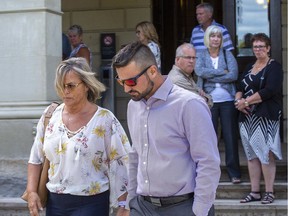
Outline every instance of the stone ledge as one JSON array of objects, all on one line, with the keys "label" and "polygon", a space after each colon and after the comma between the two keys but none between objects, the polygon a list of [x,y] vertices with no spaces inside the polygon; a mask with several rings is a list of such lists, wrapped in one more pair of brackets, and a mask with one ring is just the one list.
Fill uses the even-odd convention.
[{"label": "stone ledge", "polygon": [[27,207],[27,202],[26,202],[20,198],[16,198],[12,197],[14,198],[0,198],[0,209],[9,209],[13,210],[20,209],[26,209]]},{"label": "stone ledge", "polygon": [[256,202],[244,203],[240,203],[240,199],[232,199],[234,200],[228,199],[216,199],[215,204],[215,209],[218,210],[223,209],[227,210],[238,209],[244,210],[245,209],[250,209],[257,210],[255,209],[262,210],[270,210],[274,209],[281,210],[287,210],[287,200],[283,199],[279,199],[270,204],[261,204],[261,202]]}]

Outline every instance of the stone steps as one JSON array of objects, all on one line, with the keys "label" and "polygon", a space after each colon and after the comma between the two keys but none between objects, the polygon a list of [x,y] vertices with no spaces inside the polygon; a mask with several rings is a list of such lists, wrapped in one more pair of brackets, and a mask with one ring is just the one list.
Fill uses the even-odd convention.
[{"label": "stone steps", "polygon": [[[219,199],[217,198],[215,202],[215,216],[287,216],[287,200],[283,199],[277,199],[271,204],[264,205],[259,202],[253,202],[244,204],[239,202],[239,199]],[[28,216],[29,212],[27,206],[25,202],[19,198],[0,198],[0,216]],[[40,216],[45,216],[45,212],[41,212]]]},{"label": "stone steps", "polygon": [[[276,180],[282,181],[286,181],[287,183],[287,165],[285,160],[285,162],[281,161],[282,162],[278,161],[276,163]],[[241,174],[241,180],[245,182],[249,182],[250,181],[248,171],[247,163],[245,164],[241,163],[243,164],[240,164]],[[225,165],[221,165],[221,177],[220,182],[226,182],[230,181],[230,179],[227,173],[227,170]],[[262,175],[262,179],[264,179],[263,177]]]},{"label": "stone steps", "polygon": [[283,200],[276,200],[273,203],[264,205],[259,202],[254,202],[246,203],[244,204],[239,202],[239,199],[216,199],[215,204],[215,216],[287,216],[287,200],[281,199]]},{"label": "stone steps", "polygon": [[[215,205],[215,216],[284,216],[288,216],[287,207],[287,186],[288,188],[287,179],[287,150],[286,143],[282,143],[283,161],[276,161],[276,177],[274,186],[275,200],[272,204],[263,205],[261,202],[240,203],[240,199],[246,196],[250,191],[251,186],[248,172],[247,161],[242,145],[239,140],[239,155],[241,172],[242,176],[241,178],[242,182],[239,184],[232,184],[227,173],[225,165],[225,161],[224,144],[220,142],[219,146],[219,150],[221,159],[221,177],[219,185],[217,189]],[[265,188],[264,181],[262,175],[262,179],[260,187],[262,194],[265,192]]]},{"label": "stone steps", "polygon": [[[27,203],[20,198],[0,198],[0,216],[26,216],[30,215],[27,207]],[[45,216],[45,213],[43,212],[38,216]]]},{"label": "stone steps", "polygon": [[[239,145],[239,150],[240,164],[242,173],[241,184],[232,184],[227,174],[224,160],[225,162],[224,147],[219,148],[221,159],[221,177],[216,196],[215,207],[215,216],[288,216],[287,207],[287,160],[286,147],[283,148],[283,161],[277,161],[277,165],[276,178],[274,186],[275,192],[275,200],[272,204],[264,205],[260,202],[240,203],[240,199],[246,196],[250,191],[250,184],[248,172],[247,161],[241,145]],[[19,161],[0,161],[0,172],[4,175],[0,177],[0,216],[28,216],[29,214],[26,202],[19,198],[20,194],[24,191],[26,183],[27,160]],[[261,192],[265,192],[263,179],[261,185]],[[44,212],[39,216],[45,216]],[[282,146],[287,146],[284,142]],[[115,214],[111,214],[111,216],[115,216]]]},{"label": "stone steps", "polygon": [[[238,201],[245,196],[250,193],[251,187],[249,182],[243,182],[239,184],[233,184],[229,182],[220,182],[218,187],[217,189],[216,198],[219,199],[238,199]],[[287,201],[287,186],[288,186],[287,182],[281,182],[277,181],[274,185],[274,190],[275,200],[282,199],[286,199]],[[264,183],[262,182],[260,188],[262,196],[265,191]]]}]

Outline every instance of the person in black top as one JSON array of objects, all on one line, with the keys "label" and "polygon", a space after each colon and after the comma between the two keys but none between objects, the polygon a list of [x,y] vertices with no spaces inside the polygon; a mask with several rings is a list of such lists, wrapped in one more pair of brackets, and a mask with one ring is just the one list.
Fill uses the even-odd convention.
[{"label": "person in black top", "polygon": [[261,172],[263,173],[265,185],[265,192],[261,202],[263,204],[268,204],[274,201],[273,187],[275,178],[276,168],[275,159],[282,159],[280,135],[280,120],[282,104],[282,89],[283,73],[281,65],[277,62],[269,57],[269,52],[271,47],[271,43],[269,37],[263,33],[259,33],[252,36],[252,48],[256,58],[256,62],[249,64],[242,75],[235,98],[235,106],[240,112],[239,120],[240,134],[245,153],[248,160],[248,167],[251,184],[251,192],[243,199],[239,202],[244,203],[261,200],[260,186]]}]

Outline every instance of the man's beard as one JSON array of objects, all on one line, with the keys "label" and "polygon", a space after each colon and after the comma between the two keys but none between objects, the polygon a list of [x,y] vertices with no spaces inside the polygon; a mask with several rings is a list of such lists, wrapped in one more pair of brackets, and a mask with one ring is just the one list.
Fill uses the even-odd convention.
[{"label": "man's beard", "polygon": [[[139,101],[144,98],[148,95],[150,94],[153,89],[154,85],[154,82],[149,79],[148,87],[147,87],[145,91],[141,93],[135,90],[130,90],[132,91],[128,92],[130,95],[132,100],[137,101]],[[129,93],[137,93],[136,95],[132,95]]]}]

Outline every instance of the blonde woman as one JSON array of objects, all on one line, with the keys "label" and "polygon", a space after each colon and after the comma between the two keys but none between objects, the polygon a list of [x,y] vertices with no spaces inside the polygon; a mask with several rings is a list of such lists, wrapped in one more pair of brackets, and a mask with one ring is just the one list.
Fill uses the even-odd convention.
[{"label": "blonde woman", "polygon": [[98,81],[84,58],[71,58],[60,63],[56,71],[55,86],[57,92],[63,103],[58,106],[54,112],[47,127],[44,139],[44,115],[41,117],[37,126],[37,132],[35,140],[31,150],[28,166],[28,177],[27,181],[28,201],[28,205],[31,216],[38,216],[38,210],[43,210],[37,192],[37,183],[39,178],[41,165],[45,154],[50,163],[50,168],[48,174],[49,179],[46,185],[49,193],[46,210],[46,216],[52,216],[56,215],[61,216],[73,215],[82,216],[94,216],[96,211],[98,215],[105,216],[109,216],[109,199],[111,206],[116,207],[121,206],[118,210],[117,216],[127,216],[129,211],[125,210],[126,190],[128,179],[128,153],[131,148],[126,134],[120,123],[112,112],[94,104],[100,95],[105,89],[104,85]]},{"label": "blonde woman", "polygon": [[141,22],[136,25],[136,36],[139,41],[144,44],[148,46],[154,55],[157,63],[158,68],[161,70],[161,58],[160,45],[158,39],[158,35],[156,30],[154,26],[151,22],[145,21]]},{"label": "blonde woman", "polygon": [[240,183],[241,174],[240,170],[238,150],[237,125],[237,111],[234,105],[234,99],[236,92],[235,82],[238,77],[238,66],[235,58],[231,52],[223,49],[223,37],[222,30],[218,26],[212,25],[206,29],[204,37],[204,42],[206,49],[197,51],[197,60],[195,66],[195,72],[198,77],[198,84],[206,93],[211,95],[213,100],[214,105],[211,109],[213,123],[216,133],[218,130],[218,120],[220,120],[224,143],[225,145],[225,160],[228,174],[233,184]]}]

